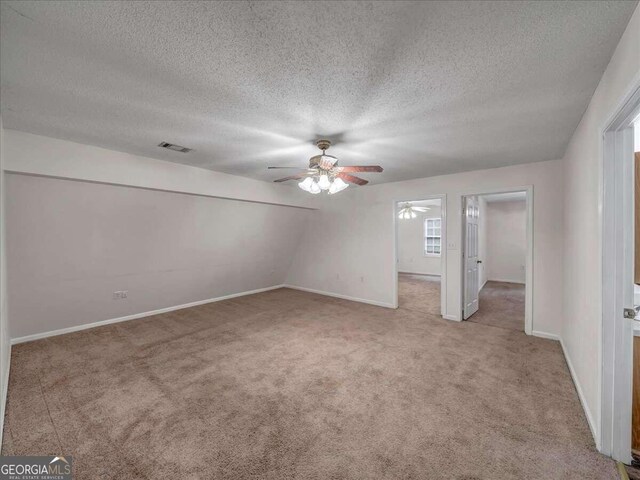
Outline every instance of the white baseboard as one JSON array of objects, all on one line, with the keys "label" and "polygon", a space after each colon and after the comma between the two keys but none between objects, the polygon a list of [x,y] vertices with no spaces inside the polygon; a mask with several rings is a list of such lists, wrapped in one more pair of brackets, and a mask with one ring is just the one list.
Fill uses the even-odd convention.
[{"label": "white baseboard", "polygon": [[577,377],[573,366],[562,339],[561,337],[559,341],[574,384],[590,429],[598,450],[600,450],[599,440],[599,436],[597,433],[596,424],[587,406],[583,391]]},{"label": "white baseboard", "polygon": [[485,281],[501,282],[502,283],[510,283],[522,285],[526,285],[526,282],[517,280],[509,279],[501,279],[489,278]]},{"label": "white baseboard", "polygon": [[390,303],[382,302],[354,297],[349,296],[336,293],[319,290],[291,285],[286,284],[282,287],[306,292],[318,294],[326,296],[338,298],[351,301],[373,305],[387,308],[396,309],[397,307]]},{"label": "white baseboard", "polygon": [[534,336],[542,338],[549,339],[557,341],[561,341],[560,337],[558,335],[545,332],[541,331],[537,331],[535,330],[531,332],[531,335]]},{"label": "white baseboard", "polygon": [[276,285],[274,286],[236,293],[227,295],[189,303],[131,315],[110,319],[95,322],[46,332],[29,335],[12,339],[11,342],[12,345],[69,333],[97,327],[151,316],[205,304],[217,302],[238,297],[255,294],[276,289],[283,288],[285,285]]},{"label": "white baseboard", "polygon": [[426,276],[441,277],[441,274],[432,273],[418,272],[402,271],[398,271],[398,274],[417,275]]},{"label": "white baseboard", "polygon": [[442,315],[443,318],[447,320],[456,321],[461,322],[462,320],[462,319],[457,317],[454,315]]}]

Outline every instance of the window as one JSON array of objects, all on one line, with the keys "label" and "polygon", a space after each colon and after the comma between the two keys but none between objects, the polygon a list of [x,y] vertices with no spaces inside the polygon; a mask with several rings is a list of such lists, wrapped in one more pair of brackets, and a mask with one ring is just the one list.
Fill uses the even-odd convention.
[{"label": "window", "polygon": [[426,218],[424,222],[424,253],[428,256],[440,256],[441,250],[441,218]]}]

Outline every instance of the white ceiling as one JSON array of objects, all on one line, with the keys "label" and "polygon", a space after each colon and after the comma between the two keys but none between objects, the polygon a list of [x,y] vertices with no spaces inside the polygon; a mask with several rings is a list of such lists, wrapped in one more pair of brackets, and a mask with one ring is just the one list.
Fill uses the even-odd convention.
[{"label": "white ceiling", "polygon": [[[325,136],[336,141],[331,151],[343,164],[381,164],[385,173],[362,175],[377,183],[560,158],[634,9],[637,2],[281,2],[1,2],[1,109],[5,127],[41,134],[265,180],[279,178],[280,172],[266,171],[266,165],[303,166],[316,151],[311,141]],[[167,151],[156,146],[162,140],[196,149],[190,155]]]}]

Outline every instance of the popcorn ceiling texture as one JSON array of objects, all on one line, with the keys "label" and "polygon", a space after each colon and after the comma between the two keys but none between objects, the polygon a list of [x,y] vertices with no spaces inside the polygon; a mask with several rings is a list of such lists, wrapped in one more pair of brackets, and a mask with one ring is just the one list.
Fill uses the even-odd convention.
[{"label": "popcorn ceiling texture", "polygon": [[[560,158],[635,7],[637,2],[162,2],[5,2],[1,6],[1,53],[2,114],[5,127],[270,181],[283,175],[265,170],[269,164],[302,166],[316,152],[311,142],[321,135],[337,141],[332,151],[344,164],[381,164],[386,172],[365,177],[376,183]],[[162,140],[196,149],[188,155],[163,150],[156,146]]]}]

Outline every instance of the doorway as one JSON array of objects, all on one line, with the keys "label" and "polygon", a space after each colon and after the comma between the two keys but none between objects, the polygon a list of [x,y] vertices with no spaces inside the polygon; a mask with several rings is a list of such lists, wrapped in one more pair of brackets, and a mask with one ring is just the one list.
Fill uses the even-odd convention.
[{"label": "doorway", "polygon": [[444,248],[446,235],[446,201],[444,196],[433,196],[425,198],[395,202],[394,212],[396,239],[396,276],[398,307],[434,316],[442,316],[446,285],[446,249]]},{"label": "doorway", "polygon": [[634,124],[640,115],[640,85],[636,84],[603,130],[603,149],[601,229],[602,233],[602,319],[600,356],[602,368],[600,373],[600,419],[598,445],[601,452],[627,464],[631,463],[632,433],[632,404],[633,344],[635,323],[634,294],[634,169]]},{"label": "doorway", "polygon": [[640,121],[636,120],[634,124],[634,158],[633,162],[634,170],[634,189],[633,193],[634,201],[634,267],[633,271],[634,321],[633,356],[632,407],[632,432],[631,436],[632,466],[627,468],[630,480],[640,480]]},{"label": "doorway", "polygon": [[463,212],[462,219],[461,263],[462,268],[461,308],[463,320],[489,326],[532,333],[533,237],[533,190],[531,186],[513,189],[464,195],[462,199]]}]

